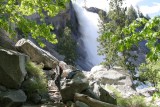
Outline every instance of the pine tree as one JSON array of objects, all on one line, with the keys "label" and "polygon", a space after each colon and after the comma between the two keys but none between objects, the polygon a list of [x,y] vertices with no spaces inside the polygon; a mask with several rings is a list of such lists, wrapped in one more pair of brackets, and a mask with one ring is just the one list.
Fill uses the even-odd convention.
[{"label": "pine tree", "polygon": [[132,5],[127,9],[127,20],[128,22],[127,23],[128,25],[134,21],[134,20],[138,18],[138,15],[136,11]]},{"label": "pine tree", "polygon": [[102,63],[110,68],[114,66],[115,65],[124,65],[125,61],[123,60],[125,59],[122,54],[121,56],[118,51],[117,41],[123,38],[123,34],[121,34],[121,31],[124,26],[125,26],[126,16],[126,8],[124,8],[122,7],[123,3],[123,0],[111,0],[109,6],[109,10],[108,15],[107,15],[110,21],[106,23],[102,24],[101,23],[100,31],[101,35],[99,36],[98,40],[100,44],[98,52],[99,52],[99,55],[104,55],[105,57],[105,61]]}]

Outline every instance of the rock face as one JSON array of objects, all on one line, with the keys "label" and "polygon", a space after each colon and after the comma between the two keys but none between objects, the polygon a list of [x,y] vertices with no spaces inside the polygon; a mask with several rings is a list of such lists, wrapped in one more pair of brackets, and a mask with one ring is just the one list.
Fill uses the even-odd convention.
[{"label": "rock face", "polygon": [[1,55],[0,60],[0,84],[1,84],[7,87],[8,88],[16,88],[16,89],[20,87],[21,83],[22,83],[27,72],[26,72],[25,68],[25,64],[28,58],[26,55],[13,51],[9,50],[0,49],[0,57]]},{"label": "rock face", "polygon": [[99,14],[101,11],[101,15],[106,16],[107,15],[105,11],[95,7],[90,7],[85,9],[87,10],[87,11]]},{"label": "rock face", "polygon": [[49,69],[57,67],[55,66],[58,65],[58,60],[49,53],[43,50],[38,47],[32,42],[30,40],[22,39],[18,41],[15,46],[16,46],[17,49],[22,52],[28,55],[29,57],[30,55],[30,57],[33,62],[42,63],[43,63],[45,68],[49,68]]},{"label": "rock face", "polygon": [[21,90],[14,90],[16,91],[11,90],[10,91],[4,92],[0,92],[0,107],[19,107],[25,102],[26,102],[27,97],[26,97],[25,93]]},{"label": "rock face", "polygon": [[1,29],[0,30],[0,47],[2,47],[6,49],[16,50],[15,45],[14,47],[15,43],[13,42],[14,41],[9,38],[9,34],[7,34],[7,32]]},{"label": "rock face", "polygon": [[70,101],[74,99],[74,94],[77,93],[81,93],[82,91],[87,89],[89,85],[89,83],[82,72],[78,71],[77,70],[76,74],[74,74],[73,78],[68,79],[62,83],[60,92],[61,92],[63,102]]}]

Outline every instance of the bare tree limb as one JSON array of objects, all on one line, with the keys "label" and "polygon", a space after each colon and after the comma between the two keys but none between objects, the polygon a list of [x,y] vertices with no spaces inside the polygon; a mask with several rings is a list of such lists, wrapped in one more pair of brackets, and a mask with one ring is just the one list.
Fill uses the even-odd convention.
[{"label": "bare tree limb", "polygon": [[89,106],[92,107],[119,107],[119,106],[107,103],[94,99],[88,96],[83,94],[75,93],[75,100],[77,100],[83,102]]}]

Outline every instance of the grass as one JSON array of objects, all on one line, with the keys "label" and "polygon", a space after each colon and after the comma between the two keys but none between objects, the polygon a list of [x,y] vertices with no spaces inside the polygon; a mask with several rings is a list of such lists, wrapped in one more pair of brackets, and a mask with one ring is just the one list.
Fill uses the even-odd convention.
[{"label": "grass", "polygon": [[34,63],[30,61],[28,63],[27,61],[26,68],[28,75],[28,79],[24,82],[23,86],[26,91],[31,94],[33,92],[46,93],[47,91],[47,82],[46,75],[40,67],[41,66],[39,66]]},{"label": "grass", "polygon": [[113,93],[116,97],[117,101],[117,105],[121,107],[157,107],[155,106],[154,105],[147,102],[146,102],[144,97],[139,95],[133,95],[127,98],[123,98],[122,94],[113,87],[111,86],[106,86],[108,87],[104,87],[111,91],[113,92]]}]

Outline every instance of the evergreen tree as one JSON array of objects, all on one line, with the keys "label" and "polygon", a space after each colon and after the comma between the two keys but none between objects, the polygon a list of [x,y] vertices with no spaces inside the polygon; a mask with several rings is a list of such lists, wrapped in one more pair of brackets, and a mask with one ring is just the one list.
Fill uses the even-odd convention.
[{"label": "evergreen tree", "polygon": [[127,20],[128,22],[127,23],[128,25],[136,19],[138,18],[138,15],[136,11],[132,5],[127,9]]},{"label": "evergreen tree", "polygon": [[66,26],[63,32],[60,36],[59,38],[58,36],[58,41],[59,41],[57,45],[57,51],[61,54],[65,56],[65,57],[64,61],[68,64],[75,65],[75,61],[77,58],[76,46],[77,46],[76,42],[74,40],[71,35],[71,29],[67,27]]},{"label": "evergreen tree", "polygon": [[137,5],[138,17],[140,18],[144,18],[145,17],[141,11],[140,10],[138,6]]},{"label": "evergreen tree", "polygon": [[122,28],[125,26],[126,16],[126,8],[124,8],[122,7],[123,3],[123,0],[111,0],[109,6],[109,10],[108,14],[109,22],[101,24],[100,31],[101,35],[99,36],[98,40],[100,44],[99,49],[98,51],[100,55],[104,55],[105,57],[105,61],[102,63],[110,68],[115,65],[123,65],[124,63],[124,57],[118,53],[117,42],[119,39],[123,38],[123,35],[121,33]]}]

